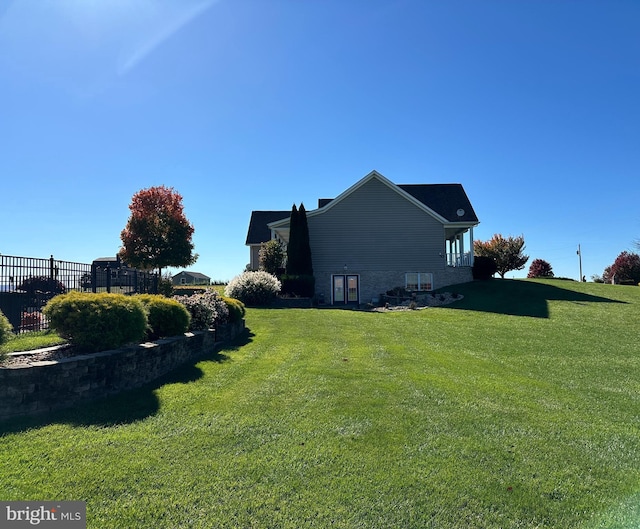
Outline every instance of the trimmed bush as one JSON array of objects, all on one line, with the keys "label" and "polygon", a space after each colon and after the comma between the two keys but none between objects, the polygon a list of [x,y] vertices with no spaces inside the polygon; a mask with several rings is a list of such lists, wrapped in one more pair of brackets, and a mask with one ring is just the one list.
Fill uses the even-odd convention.
[{"label": "trimmed bush", "polygon": [[282,293],[290,296],[309,297],[313,297],[315,292],[315,277],[312,275],[284,275],[281,277]]},{"label": "trimmed bush", "polygon": [[50,325],[60,336],[81,349],[90,352],[117,348],[128,343],[139,342],[144,339],[148,324],[146,312],[140,300],[133,296],[126,296],[122,294],[92,293],[72,292],[54,297],[48,302],[43,311],[49,319]]},{"label": "trimmed bush", "polygon": [[495,262],[491,257],[481,256],[474,256],[474,263],[472,269],[472,275],[475,280],[487,280],[492,278],[497,271],[497,266]]},{"label": "trimmed bush", "polygon": [[190,296],[176,296],[173,298],[184,306],[191,316],[190,330],[205,330],[212,328],[219,324],[226,323],[229,319],[229,310],[226,303],[222,300],[219,294],[213,289],[207,289],[200,293],[194,294]]},{"label": "trimmed bush", "polygon": [[[6,343],[13,336],[12,327],[9,321],[4,314],[0,310],[0,345]],[[6,353],[0,351],[0,362],[3,360]]]},{"label": "trimmed bush", "polygon": [[235,298],[246,304],[255,306],[266,305],[273,301],[281,290],[281,283],[276,277],[263,271],[247,271],[231,280],[225,288],[225,296]]},{"label": "trimmed bush", "polygon": [[136,296],[143,304],[147,311],[148,320],[149,326],[147,332],[147,338],[153,340],[163,337],[176,336],[185,333],[189,328],[191,317],[186,307],[176,300],[167,298],[162,295],[142,294]]},{"label": "trimmed bush", "polygon": [[222,300],[226,303],[229,313],[229,322],[236,322],[241,321],[244,317],[246,313],[245,306],[241,301],[236,299],[224,296],[220,296]]}]

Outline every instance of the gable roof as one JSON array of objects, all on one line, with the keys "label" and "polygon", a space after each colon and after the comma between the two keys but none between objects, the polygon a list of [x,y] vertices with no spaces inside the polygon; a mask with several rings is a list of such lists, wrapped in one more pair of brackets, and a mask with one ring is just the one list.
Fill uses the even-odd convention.
[{"label": "gable roof", "polygon": [[[309,217],[321,214],[333,207],[371,180],[376,179],[412,203],[444,224],[473,225],[478,223],[477,217],[461,184],[420,184],[396,185],[378,172],[374,170],[367,175],[333,200],[322,199],[322,207],[307,213]],[[269,228],[276,228],[286,225],[289,217],[274,220],[270,223]],[[461,216],[456,213],[461,209],[465,211]]]},{"label": "gable roof", "polygon": [[196,272],[186,271],[182,271],[177,274],[174,275],[173,278],[177,277],[181,275],[187,275],[194,278],[203,279],[210,279],[210,277],[204,274]]},{"label": "gable roof", "polygon": [[289,220],[291,212],[289,211],[252,211],[246,242],[245,245],[254,245],[269,241],[271,238],[271,231],[268,225],[269,223],[284,219]]},{"label": "gable roof", "polygon": [[[461,184],[402,184],[397,186],[402,189],[447,220],[449,222],[468,222],[477,223],[478,219],[468,198]],[[463,210],[462,215],[458,215],[459,210]]]}]

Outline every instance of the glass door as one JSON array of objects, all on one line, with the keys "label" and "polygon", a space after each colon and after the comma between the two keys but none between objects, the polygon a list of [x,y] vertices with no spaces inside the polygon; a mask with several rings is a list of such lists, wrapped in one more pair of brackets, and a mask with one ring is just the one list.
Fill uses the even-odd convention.
[{"label": "glass door", "polygon": [[332,275],[333,300],[333,304],[357,304],[359,301],[359,276],[355,275]]},{"label": "glass door", "polygon": [[333,276],[333,303],[336,304],[341,303],[345,303],[345,276],[341,275]]}]

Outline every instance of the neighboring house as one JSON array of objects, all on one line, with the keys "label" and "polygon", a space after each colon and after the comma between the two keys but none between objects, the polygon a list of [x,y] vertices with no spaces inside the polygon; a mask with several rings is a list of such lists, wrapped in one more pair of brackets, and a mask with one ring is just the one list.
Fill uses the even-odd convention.
[{"label": "neighboring house", "polygon": [[[415,291],[427,291],[472,280],[473,250],[473,228],[480,223],[461,184],[424,184],[396,185],[376,171],[373,171],[334,199],[320,199],[317,209],[307,212],[307,218],[317,296],[334,305],[366,303],[378,299],[381,294],[395,287],[403,287]],[[274,238],[288,243],[290,211],[253,211],[246,242],[251,252],[250,269],[257,269],[260,244]]]},{"label": "neighboring house", "polygon": [[211,278],[201,273],[195,272],[183,271],[171,277],[173,285],[209,285],[211,281]]},{"label": "neighboring house", "polygon": [[[96,279],[96,287],[102,288],[107,286],[107,271],[110,276],[110,286],[129,286],[131,283],[131,279],[129,276],[136,273],[136,269],[130,267],[120,260],[119,254],[113,257],[99,257],[92,262],[92,274],[94,274]],[[83,284],[85,281],[89,284],[82,287],[91,288],[91,276],[83,278]]]}]

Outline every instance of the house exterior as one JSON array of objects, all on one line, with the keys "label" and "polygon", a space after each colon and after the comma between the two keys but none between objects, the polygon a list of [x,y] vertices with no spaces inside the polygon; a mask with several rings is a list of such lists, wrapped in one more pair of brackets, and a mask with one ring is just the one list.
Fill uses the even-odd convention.
[{"label": "house exterior", "polygon": [[[473,250],[473,228],[480,223],[461,184],[426,184],[396,185],[375,170],[335,198],[320,200],[317,209],[307,212],[307,218],[317,296],[326,303],[341,305],[375,302],[386,291],[396,287],[402,287],[416,292],[427,291],[472,280]],[[251,258],[249,269],[257,269],[257,254],[261,243],[274,238],[288,243],[290,211],[253,211],[246,243],[250,248]]]},{"label": "house exterior", "polygon": [[[91,276],[95,279],[93,282],[96,288],[104,288],[108,286],[117,287],[130,286],[132,281],[131,277],[138,271],[125,263],[121,261],[120,256],[118,255],[111,257],[99,257],[92,261],[92,275],[82,279],[88,282],[88,288],[91,288],[92,283]],[[106,278],[109,273],[109,279]]]},{"label": "house exterior", "polygon": [[291,211],[253,211],[250,220],[246,242],[250,249],[250,261],[246,268],[249,270],[259,270],[259,252],[262,243],[267,242],[275,237],[272,233],[268,225],[272,222],[284,219],[289,219]]},{"label": "house exterior", "polygon": [[172,277],[172,285],[209,285],[211,281],[211,278],[201,273],[196,272],[182,271]]}]

